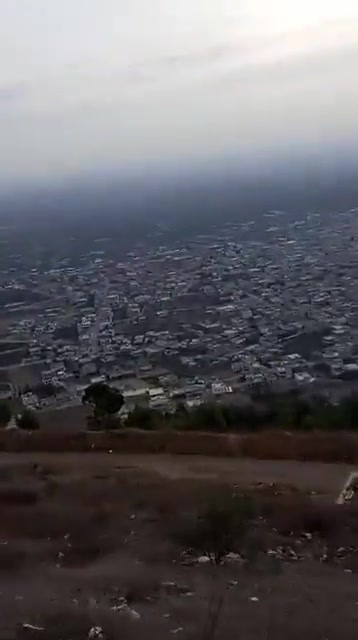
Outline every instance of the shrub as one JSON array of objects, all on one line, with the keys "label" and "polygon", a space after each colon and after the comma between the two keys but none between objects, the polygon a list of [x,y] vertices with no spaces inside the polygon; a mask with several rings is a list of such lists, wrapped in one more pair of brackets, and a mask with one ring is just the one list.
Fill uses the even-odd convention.
[{"label": "shrub", "polygon": [[29,431],[39,430],[39,422],[35,413],[29,409],[25,409],[21,415],[17,417],[16,422],[17,426],[22,429]]},{"label": "shrub", "polygon": [[329,539],[336,535],[345,525],[349,520],[347,513],[342,507],[332,504],[318,504],[311,500],[300,500],[294,501],[286,499],[283,501],[279,501],[270,517],[271,525],[275,527],[280,534],[284,535],[308,533],[319,536],[321,538]]},{"label": "shrub", "polygon": [[0,427],[6,427],[10,421],[12,416],[12,413],[10,408],[8,404],[4,402],[0,402]]},{"label": "shrub", "polygon": [[164,416],[158,411],[152,409],[148,407],[142,407],[138,405],[129,414],[126,421],[126,426],[130,428],[132,427],[139,428],[145,430],[155,430],[164,420]]},{"label": "shrub", "polygon": [[251,526],[255,513],[253,502],[249,498],[237,497],[221,503],[217,501],[210,503],[202,513],[198,515],[195,521],[176,536],[177,541],[187,549],[209,557],[212,564],[219,565],[227,554],[241,549]]}]

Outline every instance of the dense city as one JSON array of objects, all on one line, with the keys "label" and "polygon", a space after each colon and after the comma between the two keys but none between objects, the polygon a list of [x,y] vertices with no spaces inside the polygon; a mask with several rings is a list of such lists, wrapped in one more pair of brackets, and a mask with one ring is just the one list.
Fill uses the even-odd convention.
[{"label": "dense city", "polygon": [[355,209],[333,214],[310,213],[295,219],[280,211],[268,211],[257,221],[217,224],[198,236],[173,238],[167,243],[165,233],[160,230],[123,251],[116,260],[112,249],[106,252],[110,238],[95,237],[87,250],[74,259],[63,252],[50,266],[33,255],[11,253],[4,228],[2,245],[9,250],[6,263],[2,262],[0,298],[1,320],[0,365],[2,399],[18,398],[22,405],[31,409],[62,408],[79,405],[85,388],[93,382],[108,382],[122,392],[125,402],[121,411],[124,416],[140,403],[165,411],[173,411],[180,400],[189,408],[208,401],[241,402],[253,388],[268,387],[280,389],[298,387],[310,392],[327,393],[333,400],[353,389],[358,375],[358,302],[357,213]]}]

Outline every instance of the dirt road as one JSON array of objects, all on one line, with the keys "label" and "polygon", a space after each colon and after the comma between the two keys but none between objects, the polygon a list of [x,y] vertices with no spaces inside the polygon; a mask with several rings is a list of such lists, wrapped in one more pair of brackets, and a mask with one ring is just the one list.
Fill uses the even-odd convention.
[{"label": "dirt road", "polygon": [[239,484],[244,487],[256,482],[286,484],[301,490],[311,491],[336,498],[349,474],[357,470],[353,465],[287,461],[260,461],[248,459],[213,458],[198,456],[189,456],[112,454],[34,454],[0,454],[0,466],[25,464],[31,461],[41,464],[50,464],[52,468],[57,468],[62,471],[67,468],[72,477],[77,473],[83,476],[87,470],[94,474],[107,473],[115,469],[154,474],[170,480],[191,479],[205,479]]}]

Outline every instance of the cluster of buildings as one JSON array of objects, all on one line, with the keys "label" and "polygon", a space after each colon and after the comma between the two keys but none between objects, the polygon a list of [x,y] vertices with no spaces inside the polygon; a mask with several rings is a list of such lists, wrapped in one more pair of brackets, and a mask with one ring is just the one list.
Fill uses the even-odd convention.
[{"label": "cluster of buildings", "polygon": [[[233,398],[259,385],[298,385],[315,388],[342,388],[358,379],[358,243],[357,209],[331,214],[309,213],[296,219],[283,212],[268,212],[256,221],[218,225],[205,235],[167,241],[160,234],[134,247],[118,259],[106,255],[105,241],[101,243],[101,251],[89,251],[74,264],[72,258],[63,255],[52,269],[44,269],[39,265],[19,273],[4,269],[1,274],[1,290],[37,291],[37,300],[4,305],[1,311],[7,327],[1,339],[11,347],[0,350],[0,373],[6,371],[11,385],[28,406],[61,406],[78,403],[85,387],[93,381],[107,381],[123,390],[128,407],[136,404],[136,399],[145,397],[150,406],[169,409],[181,398],[191,405],[212,398]],[[55,394],[44,393],[43,386],[54,388]]]}]

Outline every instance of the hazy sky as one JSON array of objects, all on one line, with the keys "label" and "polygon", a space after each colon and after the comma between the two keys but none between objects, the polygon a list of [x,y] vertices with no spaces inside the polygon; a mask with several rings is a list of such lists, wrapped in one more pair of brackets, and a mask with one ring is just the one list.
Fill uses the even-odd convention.
[{"label": "hazy sky", "polygon": [[144,170],[151,167],[218,161],[227,156],[237,156],[245,167],[254,167],[282,154],[307,154],[321,162],[326,149],[358,140],[358,0],[0,0],[0,187],[15,182],[44,180],[106,169]]}]

